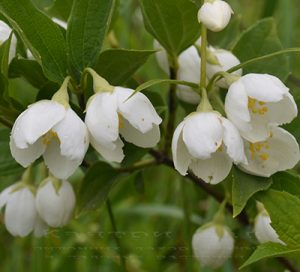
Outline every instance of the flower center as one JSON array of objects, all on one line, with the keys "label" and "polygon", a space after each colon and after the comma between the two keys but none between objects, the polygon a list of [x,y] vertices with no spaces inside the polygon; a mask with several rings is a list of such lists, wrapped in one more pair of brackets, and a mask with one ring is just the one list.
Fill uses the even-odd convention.
[{"label": "flower center", "polygon": [[44,145],[49,145],[52,139],[55,139],[60,145],[60,141],[58,137],[57,133],[52,130],[49,130],[46,134],[42,136],[42,141]]},{"label": "flower center", "polygon": [[252,113],[256,114],[263,115],[267,112],[268,112],[268,109],[265,102],[259,101],[250,97],[248,97],[248,107],[252,112]]},{"label": "flower center", "polygon": [[250,156],[251,160],[254,160],[256,156],[263,161],[264,161],[268,160],[269,156],[268,151],[270,147],[268,142],[267,140],[263,142],[251,143],[250,142],[249,148],[250,152]]}]

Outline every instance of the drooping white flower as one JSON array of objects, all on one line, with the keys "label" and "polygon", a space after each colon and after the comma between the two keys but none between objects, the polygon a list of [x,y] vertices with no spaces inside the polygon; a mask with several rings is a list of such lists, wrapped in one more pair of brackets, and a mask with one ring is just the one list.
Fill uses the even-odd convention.
[{"label": "drooping white flower", "polygon": [[243,141],[234,125],[230,121],[223,117],[217,112],[211,111],[209,112],[195,112],[186,117],[177,127],[174,133],[172,143],[172,152],[175,167],[180,174],[186,175],[188,168],[196,175],[201,178],[207,183],[216,184],[224,180],[229,173],[233,163],[246,162],[244,151]]},{"label": "drooping white flower", "polygon": [[257,239],[260,243],[265,243],[270,242],[279,243],[285,245],[285,243],[284,242],[280,240],[278,235],[271,225],[271,221],[270,217],[266,211],[262,211],[264,212],[259,212],[255,219],[254,229],[255,235]]},{"label": "drooping white flower", "polygon": [[220,225],[209,224],[198,229],[193,236],[192,240],[192,244],[193,250],[195,256],[199,261],[202,266],[207,266],[213,268],[217,268],[223,265],[227,259],[231,257],[233,251],[234,245],[234,240],[229,229],[226,226]]},{"label": "drooping white flower", "polygon": [[[130,97],[134,92],[134,90],[121,87],[114,87],[107,85],[110,91],[102,91],[102,86],[103,80],[96,73],[92,71],[94,80],[94,91],[97,93],[91,97],[87,105],[85,122],[90,133],[90,140],[93,147],[108,161],[121,162],[124,156],[122,148],[124,144],[119,135],[120,134],[128,142],[140,147],[147,148],[155,146],[160,141],[160,132],[159,125],[162,121],[148,98],[143,93],[137,93]],[[102,81],[102,83],[99,85],[98,81]]]},{"label": "drooping white flower", "polygon": [[[17,236],[24,237],[33,231],[35,232],[35,236],[40,237],[44,235],[47,228],[45,224],[41,222],[37,214],[35,203],[35,198],[33,193],[29,187],[23,185],[17,184],[8,187],[0,193],[0,209],[5,208],[4,220],[6,228],[13,236]],[[36,229],[39,228],[39,231]]]},{"label": "drooping white flower", "polygon": [[[219,72],[225,72],[231,68],[235,66],[240,64],[240,62],[238,58],[231,52],[227,50],[221,49],[216,49],[210,46],[208,50],[209,50],[211,55],[212,53],[216,59],[218,63],[211,63],[207,62],[207,67],[206,65],[208,79],[211,79],[214,75],[215,74]],[[226,79],[222,79],[218,81],[217,80],[216,85],[222,88],[229,88],[228,83],[224,80]],[[231,75],[236,76],[241,76],[242,74],[242,69],[239,69],[231,74]]]},{"label": "drooping white flower", "polygon": [[[196,48],[193,45],[185,50],[179,55],[178,60],[178,67],[177,76],[178,80],[181,80],[190,82],[199,83],[200,79],[200,66],[201,60]],[[177,97],[181,100],[191,104],[198,104],[200,100],[199,94],[194,91],[191,87],[182,85],[177,85]],[[157,41],[154,41],[154,49],[162,49],[156,53],[156,58],[160,67],[169,75],[169,67],[167,53]],[[200,38],[196,43],[196,44],[200,44]]]},{"label": "drooping white flower", "polygon": [[206,0],[204,4],[201,7],[198,13],[198,20],[199,22],[204,24],[209,30],[216,32],[218,32],[224,29],[228,24],[233,13],[233,11],[228,3],[224,1],[220,0]]},{"label": "drooping white flower", "polygon": [[38,158],[43,155],[45,163],[52,174],[58,178],[64,179],[72,175],[77,168],[81,163],[87,150],[89,142],[87,129],[84,123],[70,107],[68,103],[62,103],[55,101],[57,97],[56,95],[63,91],[67,92],[67,90],[60,89],[54,96],[52,100],[41,100],[29,106],[16,120],[13,127],[10,139],[10,147],[12,155],[23,167],[27,167]]},{"label": "drooping white flower", "polygon": [[277,172],[293,168],[299,161],[300,157],[299,146],[294,136],[285,130],[279,127],[273,126],[270,129],[270,133],[267,139],[263,141],[252,143],[248,141],[244,141],[245,150],[245,154],[248,160],[248,164],[241,163],[239,166],[243,171],[256,175],[261,176],[268,177]]},{"label": "drooping white flower", "polygon": [[[7,24],[2,21],[0,21],[0,45],[8,39],[11,34],[12,30]],[[10,47],[9,54],[9,62],[13,59],[16,54],[16,52],[17,40],[15,35],[12,35]]]},{"label": "drooping white flower", "polygon": [[36,198],[36,205],[39,215],[49,226],[54,227],[61,227],[67,224],[70,220],[72,216],[75,205],[75,194],[71,185],[68,181],[60,181],[52,177],[48,177],[44,182],[43,181],[37,191]]},{"label": "drooping white flower", "polygon": [[247,74],[232,84],[229,88],[225,101],[225,109],[228,119],[239,129],[242,136],[249,141],[254,142],[263,141],[269,137],[270,133],[270,125],[279,125],[291,122],[297,115],[297,107],[293,97],[289,92],[289,89],[276,77],[266,74]]}]

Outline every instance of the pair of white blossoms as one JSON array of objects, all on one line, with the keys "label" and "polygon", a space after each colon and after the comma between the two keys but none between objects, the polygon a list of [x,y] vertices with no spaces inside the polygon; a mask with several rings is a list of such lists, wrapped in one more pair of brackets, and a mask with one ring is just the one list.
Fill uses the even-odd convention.
[{"label": "pair of white blossoms", "polygon": [[103,79],[90,69],[93,78],[95,95],[90,98],[87,105],[85,121],[84,123],[71,108],[68,101],[67,85],[70,78],[66,78],[60,90],[53,96],[52,100],[43,100],[30,105],[17,119],[12,129],[10,140],[10,148],[13,156],[23,167],[27,167],[42,155],[45,163],[53,175],[60,179],[68,179],[82,162],[90,143],[107,161],[121,162],[124,157],[122,141],[119,134],[128,142],[144,148],[155,146],[160,139],[159,125],[162,120],[158,115],[151,103],[145,95],[138,93],[131,97],[133,90],[120,87],[112,87]]}]

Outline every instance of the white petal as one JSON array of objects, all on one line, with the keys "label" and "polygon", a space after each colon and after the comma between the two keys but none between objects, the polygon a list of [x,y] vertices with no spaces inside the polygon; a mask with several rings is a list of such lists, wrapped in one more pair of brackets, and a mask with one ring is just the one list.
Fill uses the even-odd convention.
[{"label": "white petal", "polygon": [[271,225],[271,220],[269,216],[261,213],[260,213],[256,216],[255,221],[254,230],[257,240],[261,243],[271,242],[283,244],[284,246],[284,242],[283,242],[279,239],[278,235]]},{"label": "white petal", "polygon": [[66,113],[65,118],[56,125],[51,129],[56,132],[60,141],[60,147],[62,155],[67,157],[71,160],[83,160],[89,144],[88,136],[88,132],[85,124],[77,115],[70,107]]},{"label": "white petal", "polygon": [[34,143],[43,135],[47,132],[56,124],[63,119],[66,112],[64,106],[54,101],[48,100],[42,100],[29,106],[17,119],[12,129],[12,136],[15,142],[16,146],[23,149],[30,145]]},{"label": "white petal", "polygon": [[33,162],[41,156],[44,152],[46,148],[42,141],[42,138],[38,139],[36,142],[31,145],[28,145],[26,148],[22,149],[17,147],[12,137],[10,137],[10,150],[13,157],[16,161],[24,167],[27,167]]},{"label": "white petal", "polygon": [[57,193],[51,181],[48,181],[45,185],[39,188],[36,197],[36,205],[38,212],[40,216],[49,226],[54,227],[61,227],[65,225],[70,221],[75,205],[75,194],[72,187],[69,182],[63,180],[60,188]]},{"label": "white petal", "polygon": [[216,228],[212,226],[198,231],[193,235],[192,242],[193,251],[195,255],[199,260],[202,266],[208,266],[213,268],[217,268],[223,265],[224,263],[232,254],[234,246],[234,241],[229,231],[224,226],[224,235],[220,238],[217,233]]},{"label": "white petal", "polygon": [[189,167],[195,175],[202,179],[206,182],[212,184],[216,184],[224,180],[228,175],[231,169],[232,165],[232,161],[229,157],[225,152],[226,151],[217,151],[211,155],[211,158],[203,160],[199,159],[192,161],[192,162]]},{"label": "white petal", "polygon": [[118,100],[118,110],[124,118],[128,120],[130,124],[138,130],[143,133],[147,132],[153,128],[153,124],[158,125],[163,121],[156,112],[153,106],[150,101],[145,95],[141,93],[137,93],[128,99],[130,95],[134,92],[133,90],[120,87],[115,87],[114,92],[117,96]]},{"label": "white petal", "polygon": [[[212,53],[215,55],[219,62],[220,63],[216,65],[214,64],[207,63],[207,75],[209,79],[213,77],[213,75],[219,72],[224,72],[235,66],[240,64],[240,62],[238,58],[231,52],[226,50],[219,49],[215,50],[213,48]],[[220,79],[216,84],[220,87],[224,88],[228,88],[228,84],[226,83],[225,79]],[[240,69],[232,73],[233,75],[240,76],[242,75],[242,69]]]},{"label": "white petal", "polygon": [[244,153],[244,146],[243,141],[238,131],[234,125],[228,120],[227,119],[222,117],[222,122],[224,129],[224,133],[223,140],[227,150],[226,151],[227,153],[230,157],[235,163],[239,163],[242,162],[247,163],[247,160]]},{"label": "white petal", "polygon": [[10,35],[12,30],[7,24],[2,21],[0,21],[0,43],[2,43],[8,39]]},{"label": "white petal", "polygon": [[297,106],[293,97],[290,93],[286,93],[281,101],[274,103],[267,103],[268,111],[266,114],[271,123],[279,125],[290,123],[296,116],[297,118],[298,111]]},{"label": "white petal", "polygon": [[210,157],[211,153],[215,152],[221,144],[223,135],[223,128],[221,122],[221,117],[218,113],[214,112],[206,112],[202,113],[194,113],[185,119],[185,125],[183,129],[183,140],[189,152],[193,157],[198,158],[205,159]]},{"label": "white petal", "polygon": [[188,167],[191,161],[191,156],[188,151],[183,140],[182,136],[182,132],[184,125],[184,121],[177,126],[177,127],[174,132],[174,133],[172,141],[172,152],[175,169],[182,175],[186,175],[187,173]]},{"label": "white petal", "polygon": [[12,185],[4,189],[0,194],[0,210],[5,206],[7,202],[11,195],[11,193],[15,184]]},{"label": "white petal", "polygon": [[7,229],[12,235],[17,236],[23,237],[29,234],[33,229],[37,214],[36,212],[34,195],[32,193],[28,188],[23,188],[11,194],[11,195],[7,202],[5,212],[5,224]]},{"label": "white petal", "polygon": [[88,103],[85,120],[88,129],[91,134],[101,145],[105,145],[107,148],[114,149],[114,144],[112,143],[117,140],[119,132],[119,124],[117,110],[117,104],[116,97],[113,93],[106,92],[102,93],[98,93],[91,97]]},{"label": "white petal", "polygon": [[160,138],[160,131],[159,126],[153,124],[153,128],[145,133],[143,133],[138,130],[131,125],[128,121],[124,119],[122,127],[120,129],[120,133],[124,138],[126,141],[140,147],[147,148],[153,147],[159,142]]},{"label": "white petal", "polygon": [[105,146],[99,143],[91,136],[90,137],[90,142],[91,144],[94,148],[105,160],[113,162],[117,162],[119,163],[123,160],[124,156],[123,149],[124,144],[120,138],[117,138],[117,139],[114,143],[115,148],[113,150],[109,149]]},{"label": "white petal", "polygon": [[66,22],[54,17],[51,18],[53,22],[54,22],[60,26],[65,29],[67,29],[67,23]]},{"label": "white petal", "polygon": [[243,131],[247,131],[251,129],[251,127],[249,123],[251,119],[250,118],[250,114],[248,108],[248,97],[245,89],[244,86],[240,80],[239,80],[235,82],[230,86],[225,99],[225,111],[228,118],[239,130]]},{"label": "white petal", "polygon": [[[289,133],[283,129],[278,127],[271,128],[272,137],[266,140],[268,148],[262,148],[260,152],[256,152],[253,156],[253,152],[250,151],[250,146],[249,142],[245,142],[245,153],[248,159],[248,165],[241,164],[239,167],[244,171],[256,175],[261,176],[268,177],[277,172],[293,168],[298,162],[300,158],[299,146],[294,136]],[[265,154],[264,159],[260,158],[261,154]]]},{"label": "white petal", "polygon": [[244,86],[248,96],[257,100],[264,102],[277,102],[281,100],[285,94],[287,94],[289,90],[278,78],[271,75],[265,74],[256,74],[248,74],[244,76],[240,79]]},{"label": "white petal", "polygon": [[83,160],[70,160],[68,157],[61,155],[60,147],[59,144],[58,139],[53,139],[49,144],[43,156],[44,158],[45,163],[51,173],[56,177],[60,179],[66,179],[74,173],[77,168],[78,168],[82,161]]},{"label": "white petal", "polygon": [[169,69],[168,58],[167,54],[165,50],[157,40],[154,40],[154,41],[153,45],[154,49],[159,50],[156,54],[155,52],[156,59],[159,65],[164,72],[169,75]]},{"label": "white petal", "polygon": [[183,101],[187,103],[193,104],[194,105],[199,104],[200,99],[200,95],[197,93],[191,88],[186,86],[181,86],[179,85],[178,84],[176,93],[178,98]]}]

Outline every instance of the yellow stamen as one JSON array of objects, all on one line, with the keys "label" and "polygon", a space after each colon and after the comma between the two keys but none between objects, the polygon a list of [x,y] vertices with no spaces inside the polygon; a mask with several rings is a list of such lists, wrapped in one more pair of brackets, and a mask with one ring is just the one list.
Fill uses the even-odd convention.
[{"label": "yellow stamen", "polygon": [[268,112],[268,109],[265,102],[259,101],[250,97],[248,97],[248,108],[250,109],[252,113],[256,114],[263,115],[267,112]]},{"label": "yellow stamen", "polygon": [[122,128],[124,128],[124,117],[119,113],[118,112],[119,126],[120,130]]},{"label": "yellow stamen", "polygon": [[263,153],[258,156],[264,161],[266,161],[269,157],[270,156],[266,153]]},{"label": "yellow stamen", "polygon": [[58,143],[60,143],[60,139],[58,137],[57,133],[52,130],[48,131],[45,135],[42,136],[42,141],[44,145],[49,145],[52,139],[54,139],[58,141]]}]

